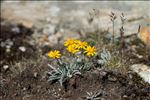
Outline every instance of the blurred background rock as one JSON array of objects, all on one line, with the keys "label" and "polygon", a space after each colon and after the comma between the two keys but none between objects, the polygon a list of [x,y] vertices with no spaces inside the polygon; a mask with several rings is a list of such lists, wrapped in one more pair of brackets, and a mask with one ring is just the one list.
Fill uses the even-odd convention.
[{"label": "blurred background rock", "polygon": [[[24,0],[16,1],[11,1],[3,0],[1,3],[1,18],[7,21],[15,23],[20,23],[26,27],[28,28],[32,28],[34,27],[38,31],[36,35],[35,36],[37,37],[43,34],[47,35],[43,37],[53,36],[55,33],[60,39],[62,35],[64,39],[71,37],[79,38],[80,36],[79,32],[83,33],[83,34],[87,32],[93,32],[96,30],[108,30],[112,33],[112,24],[109,16],[112,10],[117,15],[117,19],[115,23],[115,29],[116,33],[119,33],[119,29],[121,24],[120,17],[121,13],[125,13],[124,14],[127,19],[127,23],[126,21],[124,28],[125,28],[125,35],[136,33],[137,33],[139,25],[139,24],[145,27],[145,26],[149,25],[150,22],[148,20],[150,17],[150,1],[91,1],[93,0],[87,1],[77,1],[79,0],[73,1],[43,1],[39,0],[35,1]],[[55,44],[57,40],[58,39],[53,39],[54,43]],[[94,18],[91,23],[90,21],[92,17],[93,18],[94,16]],[[47,40],[52,38],[49,37]],[[76,34],[73,33],[78,33]]]}]

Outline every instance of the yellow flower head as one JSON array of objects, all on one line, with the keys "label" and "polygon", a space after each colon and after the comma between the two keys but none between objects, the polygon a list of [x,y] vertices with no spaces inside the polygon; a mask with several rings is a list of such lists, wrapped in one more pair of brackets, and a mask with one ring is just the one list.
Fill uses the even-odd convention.
[{"label": "yellow flower head", "polygon": [[67,48],[67,49],[69,52],[74,54],[75,53],[79,51],[79,49],[78,49],[76,44],[71,44],[73,45],[69,45]]},{"label": "yellow flower head", "polygon": [[84,54],[85,52],[87,56],[90,57],[96,55],[96,49],[93,45],[93,47],[89,46],[86,47],[88,48],[85,48]]},{"label": "yellow flower head", "polygon": [[84,41],[85,42],[80,42],[82,41],[78,42],[77,46],[78,44],[78,49],[85,49],[88,45],[88,43]]},{"label": "yellow flower head", "polygon": [[69,39],[65,41],[64,46],[68,46],[74,44],[74,39]]},{"label": "yellow flower head", "polygon": [[48,54],[48,55],[50,58],[54,58],[55,59],[60,58],[61,54],[60,55],[60,51],[56,50],[52,51],[51,50]]},{"label": "yellow flower head", "polygon": [[77,39],[75,40],[74,41],[75,44],[79,44],[81,41]]}]

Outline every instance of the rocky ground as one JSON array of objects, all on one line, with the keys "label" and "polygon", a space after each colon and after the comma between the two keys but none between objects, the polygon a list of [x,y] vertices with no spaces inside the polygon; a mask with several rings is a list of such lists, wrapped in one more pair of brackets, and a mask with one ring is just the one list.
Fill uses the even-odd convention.
[{"label": "rocky ground", "polygon": [[[138,37],[137,33],[144,31],[139,31],[139,24],[143,28],[148,28],[150,24],[150,12],[149,14],[150,1],[145,1],[129,2],[125,1],[120,2],[114,1],[110,2],[106,1],[100,2],[89,1],[85,2],[73,1],[54,1],[56,2],[42,1],[37,2],[33,1],[3,1],[1,4],[1,19],[0,50],[1,54],[0,61],[1,70],[0,85],[0,98],[3,100],[9,100],[13,98],[13,100],[52,100],[82,100],[86,99],[91,100],[99,99],[97,100],[149,100],[150,94],[150,57],[150,52],[147,46],[149,42],[141,41]],[[61,87],[57,82],[55,83],[47,82],[48,78],[47,71],[51,70],[46,66],[50,62],[47,56],[47,51],[54,49],[64,50],[63,43],[68,38],[82,39],[88,41],[94,41],[100,53],[102,48],[105,48],[111,51],[111,53],[122,52],[121,56],[117,56],[119,61],[121,60],[121,68],[104,68],[99,65],[95,64],[94,69],[85,73],[81,76],[76,76],[67,82],[66,87]],[[120,15],[124,13],[126,20],[124,25],[125,33],[125,46],[123,52],[118,42],[113,45],[110,45],[110,38],[108,35],[112,33],[112,24],[110,17],[111,11],[117,15],[117,19],[115,21],[115,37],[120,40],[119,30],[121,26]],[[150,34],[148,29],[146,34]],[[144,37],[148,37],[149,35],[144,35]]]},{"label": "rocky ground", "polygon": [[[116,33],[118,33],[118,29],[119,29],[121,24],[120,17],[121,13],[125,13],[124,14],[127,19],[127,21],[125,24],[126,34],[136,33],[139,25],[140,24],[144,26],[148,24],[146,20],[149,20],[150,12],[149,8],[150,2],[139,1],[137,2],[129,2],[125,1],[119,2],[115,1],[109,2],[108,1],[96,2],[89,1],[85,2],[75,1],[65,1],[67,2],[59,1],[55,1],[51,2],[47,1],[41,2],[36,2],[32,1],[26,2],[27,1],[21,2],[20,1],[14,2],[8,1],[2,3],[2,16],[9,21],[18,22],[16,23],[21,23],[27,27],[32,27],[34,26],[40,29],[41,28],[47,28],[48,32],[44,31],[43,33],[51,35],[55,33],[56,31],[60,32],[63,31],[67,31],[62,33],[68,33],[68,31],[76,31],[90,32],[98,29],[107,30],[107,29],[111,31],[112,24],[109,16],[112,10],[117,15],[117,19],[115,23]],[[94,11],[92,10],[95,9]]]}]

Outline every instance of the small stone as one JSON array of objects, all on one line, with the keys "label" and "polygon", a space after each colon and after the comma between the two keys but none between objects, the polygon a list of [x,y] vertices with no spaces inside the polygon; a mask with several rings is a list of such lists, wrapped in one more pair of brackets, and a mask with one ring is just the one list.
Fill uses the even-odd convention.
[{"label": "small stone", "polygon": [[133,53],[134,55],[140,59],[144,57],[143,56],[135,53]]},{"label": "small stone", "polygon": [[25,20],[21,20],[20,22],[24,27],[28,28],[32,28],[33,26],[33,22],[29,20],[23,19]]},{"label": "small stone", "polygon": [[10,67],[7,65],[5,65],[3,66],[4,70],[6,70]]},{"label": "small stone", "polygon": [[23,46],[20,46],[19,49],[20,50],[23,52],[27,51],[25,50],[27,49]]},{"label": "small stone", "polygon": [[108,80],[113,82],[117,81],[117,78],[115,77],[110,77],[112,76],[108,77]]},{"label": "small stone", "polygon": [[27,90],[26,86],[25,88],[24,86],[23,91]]},{"label": "small stone", "polygon": [[100,77],[101,76],[103,77],[107,75],[107,72],[103,70],[99,70]]},{"label": "small stone", "polygon": [[34,74],[34,78],[37,78],[38,74],[36,71]]},{"label": "small stone", "polygon": [[19,27],[14,27],[11,29],[13,32],[20,33],[20,31]]},{"label": "small stone", "polygon": [[57,89],[60,91],[61,91],[61,88]]},{"label": "small stone", "polygon": [[123,95],[123,98],[127,98],[128,96],[127,95]]}]

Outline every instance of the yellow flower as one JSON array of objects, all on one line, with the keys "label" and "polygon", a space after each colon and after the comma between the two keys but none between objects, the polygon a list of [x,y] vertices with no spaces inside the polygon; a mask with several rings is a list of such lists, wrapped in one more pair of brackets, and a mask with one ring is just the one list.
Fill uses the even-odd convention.
[{"label": "yellow flower", "polygon": [[83,42],[79,40],[74,40],[74,44],[76,44],[77,48],[80,49],[85,49],[88,45],[88,43],[84,41],[85,42]]},{"label": "yellow flower", "polygon": [[81,41],[76,39],[77,40],[74,40],[75,45],[76,44],[79,44]]},{"label": "yellow flower", "polygon": [[87,56],[90,57],[96,55],[96,49],[93,45],[93,47],[89,46],[86,47],[88,48],[85,48],[84,54],[85,52]]},{"label": "yellow flower", "polygon": [[74,54],[75,53],[79,51],[76,44],[71,44],[73,45],[69,45],[67,48],[67,49],[69,52]]},{"label": "yellow flower", "polygon": [[57,58],[60,58],[61,54],[60,55],[60,51],[56,50],[52,51],[51,50],[48,54],[48,56],[51,58],[55,58],[53,59]]},{"label": "yellow flower", "polygon": [[74,39],[67,39],[69,40],[65,41],[64,46],[68,46],[74,44]]},{"label": "yellow flower", "polygon": [[82,41],[78,42],[78,49],[85,49],[88,45],[88,43],[84,41],[85,42],[80,42]]}]

